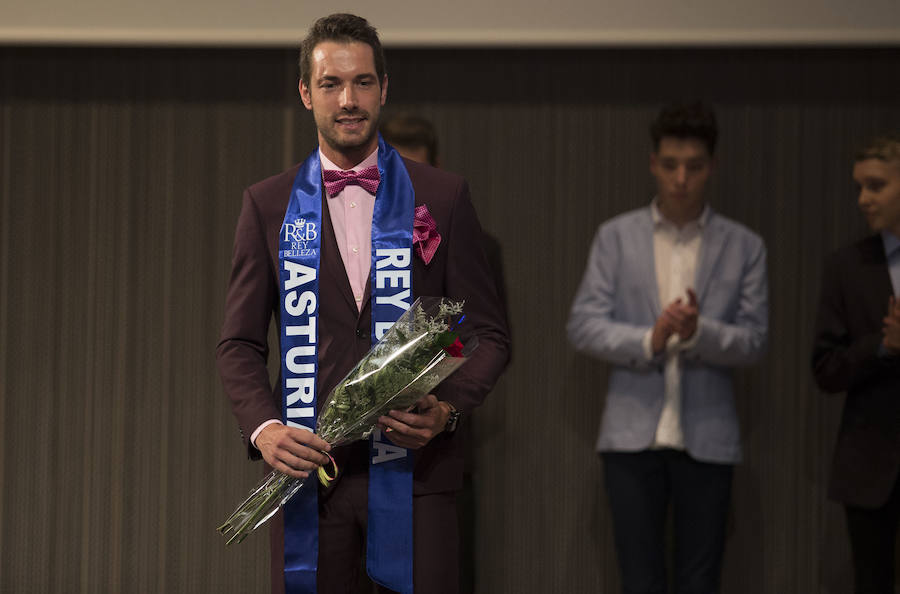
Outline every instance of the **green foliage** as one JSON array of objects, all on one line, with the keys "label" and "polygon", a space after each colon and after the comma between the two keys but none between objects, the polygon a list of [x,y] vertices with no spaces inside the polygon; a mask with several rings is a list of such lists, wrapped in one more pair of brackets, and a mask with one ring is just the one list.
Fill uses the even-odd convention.
[{"label": "green foliage", "polygon": [[378,417],[393,409],[408,409],[442,379],[429,372],[446,356],[443,349],[456,341],[457,334],[449,330],[450,320],[462,311],[462,303],[442,299],[436,307],[426,311],[417,301],[338,385],[323,406],[318,419],[317,434],[333,445],[364,438],[370,433]]}]

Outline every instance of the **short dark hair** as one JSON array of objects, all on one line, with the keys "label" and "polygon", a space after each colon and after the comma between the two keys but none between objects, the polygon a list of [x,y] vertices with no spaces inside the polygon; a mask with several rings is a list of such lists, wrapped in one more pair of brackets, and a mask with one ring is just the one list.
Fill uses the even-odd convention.
[{"label": "short dark hair", "polygon": [[884,133],[873,139],[866,145],[858,150],[854,156],[855,163],[870,159],[877,159],[887,162],[900,161],[900,130],[895,130]]},{"label": "short dark hair", "polygon": [[714,152],[717,139],[717,126],[714,111],[709,104],[699,100],[687,103],[674,103],[664,106],[649,128],[654,151],[658,151],[661,140],[665,137],[674,137],[682,139],[694,138],[705,143],[710,155]]},{"label": "short dark hair", "polygon": [[415,148],[425,147],[429,164],[436,166],[438,147],[436,131],[432,123],[427,119],[407,113],[399,113],[385,119],[381,124],[380,131],[387,143],[396,146]]},{"label": "short dark hair", "polygon": [[384,52],[376,30],[366,19],[355,15],[344,13],[337,13],[318,19],[311,27],[305,39],[301,42],[299,60],[300,79],[308,88],[310,84],[311,66],[311,56],[314,49],[320,42],[331,41],[345,43],[360,42],[368,45],[372,48],[376,72],[380,86],[383,82],[386,72],[386,66]]}]

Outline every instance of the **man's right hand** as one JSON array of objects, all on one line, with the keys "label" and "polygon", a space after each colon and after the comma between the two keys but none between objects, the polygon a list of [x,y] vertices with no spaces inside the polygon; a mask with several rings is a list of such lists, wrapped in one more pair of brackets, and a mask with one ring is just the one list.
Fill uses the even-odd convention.
[{"label": "man's right hand", "polygon": [[887,316],[883,320],[883,345],[892,355],[900,355],[900,300],[892,295],[889,299]]},{"label": "man's right hand", "polygon": [[312,470],[329,463],[329,458],[322,453],[330,451],[331,446],[326,442],[310,431],[288,426],[278,423],[273,423],[263,428],[257,437],[255,445],[260,451],[265,461],[273,468],[285,474],[298,478],[306,478]]},{"label": "man's right hand", "polygon": [[675,328],[670,316],[667,316],[665,310],[659,317],[654,325],[651,336],[651,345],[654,355],[657,355],[663,351],[670,336],[675,333]]}]

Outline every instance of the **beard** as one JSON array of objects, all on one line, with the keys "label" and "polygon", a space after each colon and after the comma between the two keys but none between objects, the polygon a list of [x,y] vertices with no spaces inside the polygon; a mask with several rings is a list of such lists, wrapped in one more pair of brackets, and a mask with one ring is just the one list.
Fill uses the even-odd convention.
[{"label": "beard", "polygon": [[[370,146],[377,133],[377,127],[378,113],[372,114],[358,109],[351,112],[342,112],[334,116],[314,114],[318,130],[324,140],[332,149],[341,152],[358,150]],[[343,119],[359,119],[358,129],[346,130],[339,121]]]}]

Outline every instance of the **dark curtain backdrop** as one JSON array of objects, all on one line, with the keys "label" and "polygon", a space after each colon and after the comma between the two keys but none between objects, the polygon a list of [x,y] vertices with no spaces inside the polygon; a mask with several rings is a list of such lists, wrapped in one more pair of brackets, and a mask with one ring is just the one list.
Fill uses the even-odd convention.
[{"label": "dark curtain backdrop", "polygon": [[[503,380],[474,419],[472,482],[468,495],[467,579],[479,593],[616,592],[618,580],[600,462],[592,449],[604,398],[605,367],[569,349],[563,327],[596,225],[616,213],[646,204],[654,191],[648,168],[647,124],[663,102],[680,97],[706,97],[717,106],[721,132],[718,168],[709,193],[713,207],[760,232],[768,244],[771,310],[770,351],[763,363],[738,375],[746,461],[737,470],[723,581],[728,594],[849,592],[850,567],[842,510],[825,498],[825,483],[843,397],[819,394],[809,373],[809,349],[821,264],[827,252],[865,233],[850,175],[852,148],[879,130],[900,127],[900,49],[777,49],[390,50],[389,107],[412,109],[436,122],[443,165],[468,177],[482,222],[502,247],[515,357]],[[242,187],[300,161],[315,145],[313,121],[298,103],[294,50],[57,48],[0,47],[0,332],[0,592],[32,592],[267,592],[267,539],[261,534],[227,550],[215,529],[261,475],[260,465],[248,462],[214,369],[214,355]]]}]

